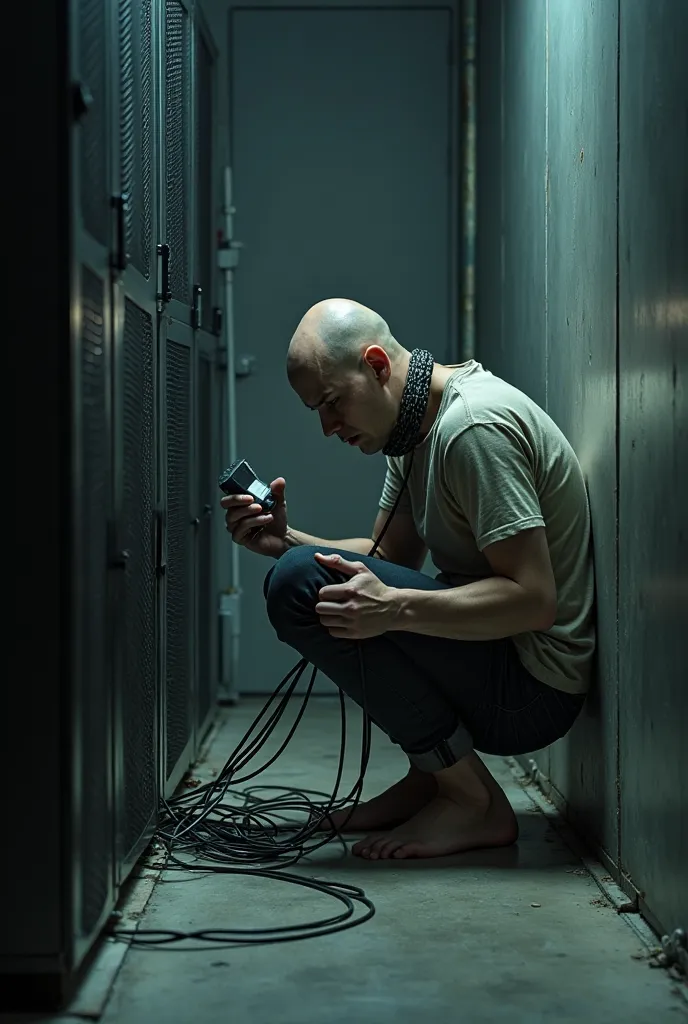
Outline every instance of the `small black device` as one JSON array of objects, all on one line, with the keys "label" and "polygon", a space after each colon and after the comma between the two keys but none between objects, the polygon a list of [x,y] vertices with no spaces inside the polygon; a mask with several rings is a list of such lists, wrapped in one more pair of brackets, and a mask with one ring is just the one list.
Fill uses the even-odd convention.
[{"label": "small black device", "polygon": [[226,495],[241,494],[251,495],[256,503],[261,505],[264,513],[272,512],[277,503],[275,498],[270,489],[264,482],[260,480],[245,459],[238,459],[227,469],[221,475],[219,481],[219,487]]}]

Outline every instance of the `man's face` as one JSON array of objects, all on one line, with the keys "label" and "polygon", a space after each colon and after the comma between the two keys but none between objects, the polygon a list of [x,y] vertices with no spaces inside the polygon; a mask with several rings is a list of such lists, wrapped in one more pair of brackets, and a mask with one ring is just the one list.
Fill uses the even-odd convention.
[{"label": "man's face", "polygon": [[318,413],[324,436],[337,436],[343,442],[358,448],[365,454],[373,454],[380,451],[386,443],[397,419],[398,411],[395,401],[386,382],[387,378],[384,372],[380,377],[376,368],[364,362],[361,368],[329,374],[320,367],[306,367],[290,376],[290,383],[304,403]]}]

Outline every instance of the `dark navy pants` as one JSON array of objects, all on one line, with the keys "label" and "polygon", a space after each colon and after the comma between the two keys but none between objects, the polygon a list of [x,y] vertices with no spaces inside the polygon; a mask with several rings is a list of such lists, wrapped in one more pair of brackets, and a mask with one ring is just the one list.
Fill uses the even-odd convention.
[{"label": "dark navy pants", "polygon": [[399,631],[360,641],[332,637],[321,624],[315,609],[320,588],[328,584],[342,582],[342,576],[319,565],[313,556],[316,550],[364,562],[387,586],[425,591],[447,589],[447,584],[405,567],[338,549],[303,546],[289,550],[271,569],[264,584],[268,616],[280,639],[317,667],[360,706],[365,706],[372,720],[407,753],[409,760],[423,771],[435,771],[452,765],[472,749],[491,754],[512,755],[538,750],[564,735],[571,727],[584,702],[584,696],[566,694],[538,681],[522,665],[511,640],[461,641]]}]

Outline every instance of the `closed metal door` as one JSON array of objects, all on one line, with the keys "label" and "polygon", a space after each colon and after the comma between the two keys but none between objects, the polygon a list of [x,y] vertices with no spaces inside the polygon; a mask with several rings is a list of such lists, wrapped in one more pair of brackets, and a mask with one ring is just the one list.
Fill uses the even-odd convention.
[{"label": "closed metal door", "polygon": [[194,128],[195,150],[194,179],[196,242],[195,246],[194,303],[195,324],[207,331],[212,330],[213,306],[217,304],[217,213],[220,205],[216,202],[218,181],[215,136],[215,119],[217,80],[217,50],[207,25],[197,6],[194,18],[194,67],[195,121]]},{"label": "closed metal door", "polygon": [[116,174],[113,208],[115,231],[113,259],[114,349],[113,425],[114,429],[114,486],[117,557],[122,565],[112,617],[115,630],[116,708],[115,774],[117,793],[117,842],[118,882],[123,880],[150,838],[156,822],[158,798],[157,762],[159,683],[158,579],[156,575],[159,496],[156,492],[158,399],[156,383],[158,338],[156,253],[159,149],[155,144],[159,119],[155,73],[159,43],[159,9],[153,0],[119,0],[117,7],[117,46],[112,53],[116,87],[113,111]]},{"label": "closed metal door", "polygon": [[191,325],[193,299],[194,236],[193,193],[193,142],[194,116],[192,100],[193,76],[192,47],[193,29],[189,5],[183,0],[165,0],[162,48],[162,92],[163,128],[161,135],[164,147],[162,212],[164,229],[161,242],[169,246],[169,300],[165,309],[169,317]]},{"label": "closed metal door", "polygon": [[217,488],[219,453],[216,363],[217,337],[200,332],[196,336],[197,350],[195,397],[196,438],[194,466],[196,492],[194,521],[196,529],[196,623],[195,638],[196,660],[196,750],[201,743],[215,709],[219,670],[218,659],[217,578],[213,516],[217,506]]},{"label": "closed metal door", "polygon": [[165,734],[162,752],[165,795],[172,792],[191,761],[194,743],[194,628],[195,622],[194,589],[196,528],[192,457],[194,450],[193,382],[194,340],[191,328],[163,317],[161,344],[161,379],[163,391],[163,423],[162,454],[164,474],[165,601],[164,608],[164,702],[162,719]]},{"label": "closed metal door", "polygon": [[72,796],[64,804],[73,817],[64,834],[71,840],[63,856],[71,868],[72,888],[64,907],[71,918],[62,930],[68,944],[66,962],[76,964],[83,957],[110,910],[114,893],[114,866],[111,673],[108,592],[112,582],[111,393],[112,309],[110,286],[110,267],[112,239],[110,212],[112,154],[109,109],[112,95],[107,56],[112,29],[107,6],[98,0],[77,0],[71,6],[71,71],[74,88],[75,117],[72,141],[72,197],[74,216],[74,258],[72,270],[72,308],[78,310],[72,337],[72,476],[73,486],[71,536],[73,690],[66,720],[71,722]]},{"label": "closed metal door", "polygon": [[[240,453],[266,481],[285,476],[291,525],[326,538],[371,535],[385,469],[382,457],[369,458],[321,435],[317,417],[305,410],[288,386],[284,363],[289,339],[305,309],[322,298],[344,295],[374,307],[387,319],[394,334],[407,348],[426,347],[441,361],[454,357],[459,341],[450,334],[453,301],[450,274],[454,232],[451,211],[451,13],[445,9],[274,9],[236,10],[231,17],[231,134],[236,236],[245,246],[235,278],[237,355],[255,358],[251,375],[236,381]],[[241,551],[242,611],[240,692],[270,692],[294,662],[295,654],[276,639],[265,615],[261,583],[270,566],[266,559]]]}]

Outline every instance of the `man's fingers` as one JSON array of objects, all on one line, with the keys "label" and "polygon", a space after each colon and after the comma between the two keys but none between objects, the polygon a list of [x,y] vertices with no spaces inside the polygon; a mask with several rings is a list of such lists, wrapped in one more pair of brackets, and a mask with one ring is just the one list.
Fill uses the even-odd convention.
[{"label": "man's fingers", "polygon": [[323,587],[319,592],[319,597],[321,601],[340,602],[346,600],[351,596],[353,592],[351,588],[348,584],[334,584]]},{"label": "man's fingers", "polygon": [[265,526],[272,521],[272,514],[265,514],[263,515],[253,515],[249,517],[245,517],[236,522],[229,528],[234,541],[240,544],[244,542],[254,530]]},{"label": "man's fingers", "polygon": [[338,622],[344,622],[348,620],[353,610],[346,604],[342,604],[324,601],[316,604],[315,611],[323,620],[327,619],[334,623],[335,619]]},{"label": "man's fingers", "polygon": [[235,537],[236,535],[235,531],[244,524],[248,523],[248,530],[252,529],[252,525],[258,525],[261,519],[265,519],[262,514],[262,507],[256,503],[243,508],[233,508],[227,512],[225,517],[227,528]]},{"label": "man's fingers", "polygon": [[328,567],[333,568],[352,575],[368,571],[366,566],[361,561],[350,561],[337,554],[324,554],[316,551],[315,557],[320,563]]},{"label": "man's fingers", "polygon": [[226,509],[232,509],[248,507],[254,503],[254,500],[251,495],[240,495],[234,494],[223,497],[220,501],[221,506]]},{"label": "man's fingers", "polygon": [[279,477],[270,484],[270,488],[273,494],[279,501],[283,501],[285,496],[285,490],[286,484],[284,478]]}]

